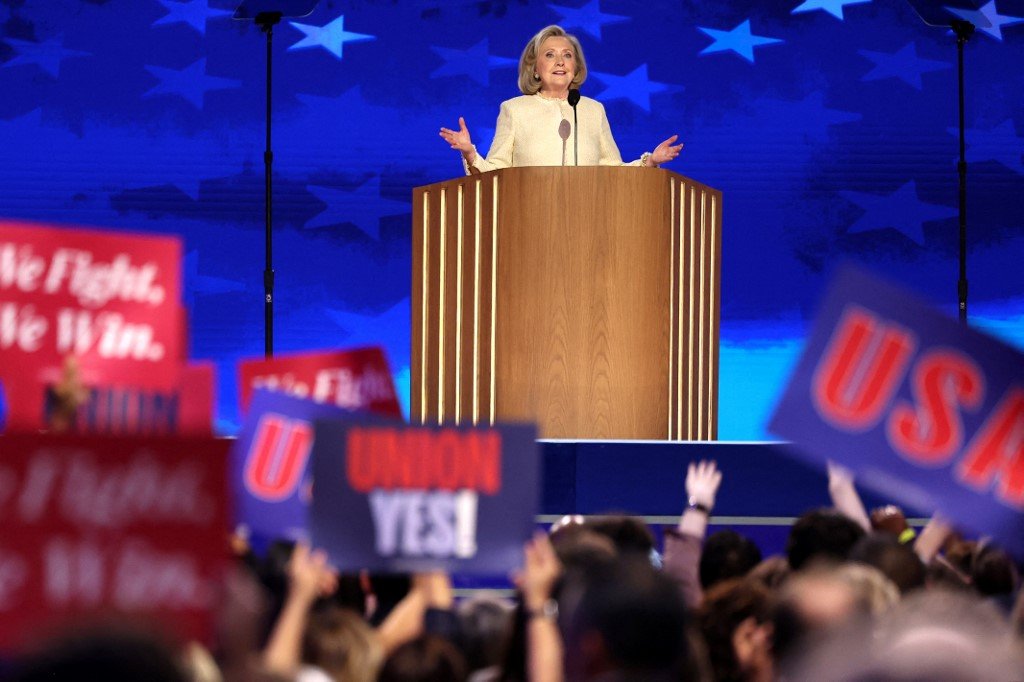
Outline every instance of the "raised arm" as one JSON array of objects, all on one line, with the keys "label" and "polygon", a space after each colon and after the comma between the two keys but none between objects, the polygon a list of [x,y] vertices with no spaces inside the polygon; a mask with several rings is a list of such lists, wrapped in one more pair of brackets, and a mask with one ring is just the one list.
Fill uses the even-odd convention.
[{"label": "raised arm", "polygon": [[703,540],[705,536],[709,519],[721,481],[722,475],[712,460],[689,464],[685,484],[687,504],[676,529],[665,532],[664,572],[677,582],[689,607],[695,607],[701,603],[703,596],[699,578],[699,565]]},{"label": "raised arm", "polygon": [[872,529],[870,520],[863,504],[854,486],[852,474],[848,470],[830,461],[827,464],[829,493],[835,508],[841,513],[860,525],[865,531],[870,533]]},{"label": "raised arm", "polygon": [[527,678],[533,682],[561,682],[563,678],[563,644],[557,621],[558,610],[553,606],[552,593],[555,584],[562,572],[562,568],[547,535],[539,533],[524,546],[524,568],[516,578],[516,583],[521,592],[527,620]]},{"label": "raised arm", "polygon": [[337,588],[337,575],[328,564],[326,553],[321,550],[312,551],[308,544],[301,542],[296,545],[286,569],[289,583],[286,600],[276,622],[263,655],[264,664],[268,671],[286,677],[295,676],[301,664],[301,645],[310,609],[318,597],[332,593]]}]

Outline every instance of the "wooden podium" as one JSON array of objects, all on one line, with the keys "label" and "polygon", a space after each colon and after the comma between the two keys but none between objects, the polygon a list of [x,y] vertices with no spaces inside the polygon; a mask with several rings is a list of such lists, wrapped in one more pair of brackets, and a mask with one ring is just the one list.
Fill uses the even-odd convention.
[{"label": "wooden podium", "polygon": [[413,201],[412,360],[411,418],[416,423],[484,424],[499,421],[536,421],[541,438],[712,440],[717,437],[718,350],[722,193],[671,172],[633,167],[521,167],[461,178],[414,189]]}]

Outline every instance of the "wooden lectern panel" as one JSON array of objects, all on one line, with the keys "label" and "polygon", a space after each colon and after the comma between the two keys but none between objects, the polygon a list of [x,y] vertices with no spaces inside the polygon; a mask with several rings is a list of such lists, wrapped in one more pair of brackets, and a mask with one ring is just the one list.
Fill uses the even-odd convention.
[{"label": "wooden lectern panel", "polygon": [[718,313],[721,193],[672,173],[627,167],[555,168],[509,169],[415,189],[414,195],[413,276],[412,420],[463,425],[499,421],[535,421],[546,438],[709,439],[716,438]]}]

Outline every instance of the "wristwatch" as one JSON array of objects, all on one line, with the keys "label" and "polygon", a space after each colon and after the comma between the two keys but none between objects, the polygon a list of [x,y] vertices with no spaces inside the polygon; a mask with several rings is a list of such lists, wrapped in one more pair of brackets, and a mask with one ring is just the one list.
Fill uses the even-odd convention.
[{"label": "wristwatch", "polygon": [[698,501],[693,497],[689,497],[687,505],[687,510],[693,510],[701,512],[706,515],[710,515],[712,508]]},{"label": "wristwatch", "polygon": [[539,609],[526,609],[525,612],[528,618],[542,618],[554,621],[557,620],[559,612],[558,603],[554,598],[548,598]]}]

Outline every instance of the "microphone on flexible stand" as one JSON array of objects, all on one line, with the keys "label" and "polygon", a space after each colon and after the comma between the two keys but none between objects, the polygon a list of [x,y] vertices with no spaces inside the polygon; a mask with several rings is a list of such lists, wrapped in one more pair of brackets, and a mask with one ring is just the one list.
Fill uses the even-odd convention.
[{"label": "microphone on flexible stand", "polygon": [[568,93],[567,101],[572,108],[574,116],[573,127],[574,153],[574,165],[578,166],[578,135],[577,131],[578,127],[577,106],[580,100],[580,93],[578,89],[570,89]]}]

